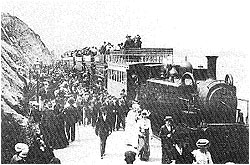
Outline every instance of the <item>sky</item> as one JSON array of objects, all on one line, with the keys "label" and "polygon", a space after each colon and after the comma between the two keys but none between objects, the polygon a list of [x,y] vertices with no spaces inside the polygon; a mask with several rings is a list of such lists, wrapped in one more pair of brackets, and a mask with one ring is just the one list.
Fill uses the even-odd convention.
[{"label": "sky", "polygon": [[142,37],[143,47],[170,47],[188,49],[222,49],[226,49],[230,48],[243,50],[248,49],[248,43],[250,36],[249,32],[250,26],[248,22],[250,13],[249,8],[248,1],[212,0],[207,1],[199,0],[154,0],[150,1],[128,0],[124,1],[118,0],[114,1],[76,0],[3,0],[2,11],[16,16],[25,22],[31,28],[40,35],[42,40],[50,50],[55,50],[56,53],[62,53],[68,50],[82,48],[86,46],[95,46],[100,47],[103,42],[108,41],[115,45],[124,41],[127,34],[134,36],[138,34]]},{"label": "sky", "polygon": [[42,40],[49,49],[59,55],[69,50],[81,49],[87,46],[93,46],[100,47],[104,41],[109,42],[115,45],[124,41],[127,34],[134,36],[138,34],[142,37],[142,47],[174,48],[174,55],[179,56],[191,56],[203,56],[197,60],[192,61],[198,65],[206,60],[204,56],[209,55],[216,55],[220,56],[218,60],[218,68],[224,68],[224,71],[220,71],[221,77],[229,71],[236,75],[236,81],[238,81],[238,86],[244,86],[239,89],[243,96],[247,93],[250,97],[250,91],[248,88],[248,65],[250,50],[249,45],[250,41],[249,0],[149,0],[116,0],[110,1],[104,0],[100,1],[92,0],[2,0],[2,11],[18,17],[23,21],[40,36]]}]

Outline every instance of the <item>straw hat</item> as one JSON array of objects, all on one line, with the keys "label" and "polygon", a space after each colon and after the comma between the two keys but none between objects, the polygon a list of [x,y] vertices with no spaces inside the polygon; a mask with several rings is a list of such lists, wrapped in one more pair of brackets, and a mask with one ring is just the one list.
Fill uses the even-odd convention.
[{"label": "straw hat", "polygon": [[196,142],[196,146],[199,148],[208,148],[210,143],[209,142],[207,139],[200,139]]},{"label": "straw hat", "polygon": [[164,119],[164,121],[172,120],[174,119],[170,116],[166,116]]},{"label": "straw hat", "polygon": [[20,152],[24,150],[29,148],[27,144],[23,143],[17,143],[15,146],[15,150],[16,152]]}]

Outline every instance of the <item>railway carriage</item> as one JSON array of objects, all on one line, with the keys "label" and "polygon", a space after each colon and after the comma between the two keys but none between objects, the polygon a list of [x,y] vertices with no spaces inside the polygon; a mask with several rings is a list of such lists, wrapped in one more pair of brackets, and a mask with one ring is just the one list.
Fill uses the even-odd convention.
[{"label": "railway carriage", "polygon": [[124,89],[129,100],[135,99],[137,93],[136,92],[140,84],[145,82],[148,78],[152,77],[152,74],[159,74],[159,71],[152,70],[152,66],[157,65],[156,68],[159,69],[162,64],[163,60],[167,58],[172,58],[173,52],[172,48],[167,49],[163,48],[142,48],[140,49],[132,48],[130,49],[126,49],[117,51],[115,50],[110,53],[107,57],[107,63],[108,67],[107,74],[108,78],[107,87],[109,94],[119,97],[119,93]]}]

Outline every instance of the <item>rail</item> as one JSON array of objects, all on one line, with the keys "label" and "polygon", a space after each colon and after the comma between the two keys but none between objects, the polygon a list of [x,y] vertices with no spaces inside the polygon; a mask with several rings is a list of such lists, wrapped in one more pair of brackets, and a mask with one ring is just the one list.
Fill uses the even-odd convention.
[{"label": "rail", "polygon": [[171,58],[173,55],[173,48],[142,48],[140,49],[136,48],[132,48],[130,49],[126,49],[111,51],[109,55],[108,53],[106,56],[106,62],[109,63],[130,64],[131,63],[163,63],[164,59]]},{"label": "rail", "polygon": [[162,54],[158,54],[154,56],[147,54],[138,54],[134,55],[120,54],[117,54],[113,55],[107,55],[107,59],[106,57],[107,63],[113,63],[128,64],[137,62],[140,63],[162,63],[164,58],[168,58],[169,56],[170,55]]}]

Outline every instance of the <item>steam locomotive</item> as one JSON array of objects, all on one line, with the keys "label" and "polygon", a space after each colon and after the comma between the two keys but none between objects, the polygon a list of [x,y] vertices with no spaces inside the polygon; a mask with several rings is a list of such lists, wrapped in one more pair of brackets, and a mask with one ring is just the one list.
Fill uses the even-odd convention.
[{"label": "steam locomotive", "polygon": [[[243,122],[241,113],[237,108],[236,88],[233,84],[233,77],[229,74],[225,76],[225,80],[216,80],[216,62],[217,56],[207,56],[208,62],[207,69],[193,69],[191,64],[189,62],[185,62],[177,66],[167,66],[165,70],[167,74],[167,77],[156,77],[148,80],[140,86],[140,91],[138,99],[143,107],[151,111],[151,118],[153,130],[156,134],[159,130],[160,126],[164,124],[164,117],[168,115],[172,116],[175,122],[177,131],[176,133],[177,138],[182,139],[186,145],[191,150],[195,149],[195,142],[200,138],[207,138],[211,143],[210,151],[213,157],[214,162],[219,163],[231,162],[238,163],[248,163],[249,153],[248,143],[249,145],[248,127]],[[152,68],[151,72],[160,73],[162,70],[157,71]]]},{"label": "steam locomotive", "polygon": [[119,97],[119,92],[124,89],[129,100],[138,100],[142,108],[151,111],[150,117],[154,134],[157,135],[161,126],[164,124],[164,117],[168,115],[173,117],[176,127],[176,138],[182,139],[185,145],[190,151],[196,148],[195,144],[198,139],[203,138],[208,139],[211,143],[210,151],[215,163],[223,163],[227,162],[242,163],[249,163],[249,135],[248,126],[245,125],[242,119],[242,113],[237,108],[236,88],[233,84],[233,78],[231,74],[226,75],[224,80],[216,80],[216,64],[217,56],[207,56],[207,69],[201,68],[193,68],[191,64],[186,61],[178,65],[169,64],[163,64],[164,58],[173,57],[173,49],[142,48],[140,49],[134,49],[112,52],[108,55],[107,86],[108,92],[112,95]]}]

